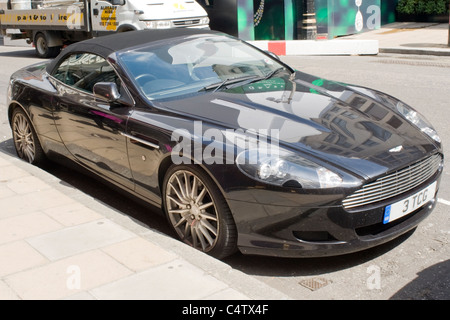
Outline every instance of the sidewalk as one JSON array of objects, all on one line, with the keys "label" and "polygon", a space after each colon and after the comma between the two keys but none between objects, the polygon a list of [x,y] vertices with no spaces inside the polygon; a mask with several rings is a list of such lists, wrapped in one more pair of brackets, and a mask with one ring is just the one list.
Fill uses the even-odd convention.
[{"label": "sidewalk", "polygon": [[234,269],[222,262],[189,247],[174,239],[143,226],[138,222],[74,188],[44,171],[0,150],[0,300],[11,299],[140,299],[163,300],[280,300],[288,297],[248,275]]},{"label": "sidewalk", "polygon": [[449,28],[449,24],[405,22],[396,22],[391,24],[383,25],[380,29],[376,30],[339,38],[339,40],[345,41],[352,40],[378,40],[379,52],[382,53],[419,54],[424,55],[429,55],[450,56],[450,47],[448,47]]}]

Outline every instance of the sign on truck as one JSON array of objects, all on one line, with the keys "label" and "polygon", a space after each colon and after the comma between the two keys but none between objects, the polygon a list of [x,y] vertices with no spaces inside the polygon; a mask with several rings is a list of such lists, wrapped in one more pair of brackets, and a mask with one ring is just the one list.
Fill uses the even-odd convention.
[{"label": "sign on truck", "polygon": [[30,43],[34,44],[37,56],[45,58],[57,55],[63,46],[75,42],[115,32],[122,32],[136,30],[174,28],[186,27],[191,28],[209,28],[209,19],[204,9],[195,0],[0,0],[0,26],[1,34],[12,39],[25,39]]}]

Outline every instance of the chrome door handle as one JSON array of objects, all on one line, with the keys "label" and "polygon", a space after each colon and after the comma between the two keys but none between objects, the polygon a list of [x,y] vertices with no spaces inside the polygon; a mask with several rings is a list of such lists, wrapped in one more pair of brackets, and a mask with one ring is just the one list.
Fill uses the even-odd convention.
[{"label": "chrome door handle", "polygon": [[130,139],[131,141],[135,141],[139,143],[150,147],[155,149],[159,149],[160,148],[159,145],[156,144],[134,136],[123,132],[120,132],[121,135],[125,137]]}]

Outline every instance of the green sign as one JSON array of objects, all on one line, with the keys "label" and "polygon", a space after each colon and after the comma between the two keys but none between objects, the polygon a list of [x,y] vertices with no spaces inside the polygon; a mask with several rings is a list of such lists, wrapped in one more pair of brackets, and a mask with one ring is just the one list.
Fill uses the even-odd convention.
[{"label": "green sign", "polygon": [[337,36],[353,34],[380,28],[381,22],[381,0],[316,0],[316,14],[318,34],[327,34],[329,39],[333,38]]},{"label": "green sign", "polygon": [[294,29],[295,13],[293,0],[238,0],[237,14],[238,16],[238,35],[241,39],[248,40],[292,40],[294,37]]}]

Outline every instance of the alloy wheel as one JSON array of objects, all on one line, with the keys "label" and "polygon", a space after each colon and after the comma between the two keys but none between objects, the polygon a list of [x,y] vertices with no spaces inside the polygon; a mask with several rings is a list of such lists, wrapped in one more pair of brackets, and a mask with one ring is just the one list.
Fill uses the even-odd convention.
[{"label": "alloy wheel", "polygon": [[180,170],[174,172],[168,179],[166,187],[166,208],[169,220],[177,233],[182,240],[197,249],[207,252],[213,249],[217,241],[220,227],[217,208],[213,198],[211,192],[202,180],[192,172],[184,170]]},{"label": "alloy wheel", "polygon": [[15,116],[13,122],[13,137],[16,149],[19,157],[31,163],[35,161],[36,152],[36,148],[35,139],[33,133],[32,128],[28,120],[25,115],[18,111]]}]

